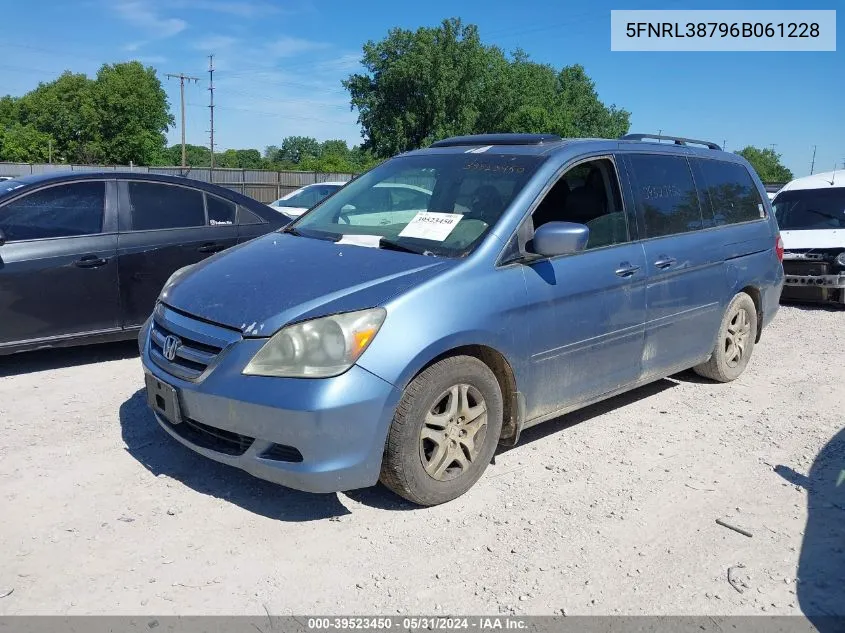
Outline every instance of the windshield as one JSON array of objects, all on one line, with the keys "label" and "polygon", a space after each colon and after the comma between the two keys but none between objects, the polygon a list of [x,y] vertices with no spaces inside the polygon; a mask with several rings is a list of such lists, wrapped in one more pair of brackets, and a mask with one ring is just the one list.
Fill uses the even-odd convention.
[{"label": "windshield", "polygon": [[845,227],[845,187],[784,191],[777,195],[772,204],[780,229],[787,230],[837,229]]},{"label": "windshield", "polygon": [[371,237],[369,242],[386,248],[451,257],[465,256],[479,243],[544,159],[544,156],[460,154],[432,154],[394,158],[358,178],[286,229],[304,236],[335,240],[364,235]]},{"label": "windshield", "polygon": [[294,208],[310,208],[340,189],[340,185],[315,185],[306,187],[272,203],[272,206]]}]

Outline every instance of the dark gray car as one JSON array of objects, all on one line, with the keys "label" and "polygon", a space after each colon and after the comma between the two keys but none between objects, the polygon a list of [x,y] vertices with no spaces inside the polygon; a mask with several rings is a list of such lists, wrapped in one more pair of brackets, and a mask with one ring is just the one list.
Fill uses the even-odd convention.
[{"label": "dark gray car", "polygon": [[162,286],[173,272],[235,245],[284,226],[289,220],[260,202],[221,187],[181,177],[129,172],[69,172],[25,177],[0,182],[0,332],[0,354],[72,344],[133,338],[152,310]]}]

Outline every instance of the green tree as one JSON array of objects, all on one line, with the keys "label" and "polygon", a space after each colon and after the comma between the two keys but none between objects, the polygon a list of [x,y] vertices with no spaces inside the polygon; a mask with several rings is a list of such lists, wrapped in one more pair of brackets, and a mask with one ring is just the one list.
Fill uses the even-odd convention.
[{"label": "green tree", "polygon": [[[37,161],[47,158],[30,142],[38,138],[52,140],[54,161],[89,163],[95,162],[152,164],[161,160],[166,146],[165,132],[173,122],[166,96],[153,69],[136,61],[102,66],[94,80],[82,74],[64,73],[52,82],[40,83],[35,89],[19,98],[7,97],[0,98],[0,130],[13,140],[7,142],[0,158],[20,160]],[[31,146],[33,153],[30,157],[19,154]]]},{"label": "green tree", "polygon": [[752,146],[748,146],[736,153],[744,157],[753,167],[758,174],[761,180],[766,183],[786,183],[793,179],[793,173],[780,162],[781,155],[777,153],[771,148],[762,149]]},{"label": "green tree", "polygon": [[315,139],[311,137],[297,136],[290,136],[283,139],[278,152],[275,158],[276,162],[298,164],[309,157],[314,158],[318,158],[321,152],[320,143]]},{"label": "green tree", "polygon": [[[211,154],[209,148],[202,146],[186,144],[186,165],[193,167],[209,167]],[[175,144],[169,147],[164,148],[156,158],[153,164],[161,166],[181,166],[181,144]]]},{"label": "green tree", "polygon": [[26,125],[16,122],[0,130],[0,156],[3,160],[13,162],[48,162],[50,143],[55,141],[47,134],[40,131],[31,124]]},{"label": "green tree", "polygon": [[94,82],[85,75],[65,72],[52,82],[39,84],[37,88],[20,98],[18,105],[18,120],[24,125],[30,126],[54,139],[53,157],[56,162],[90,162],[99,154],[98,135],[96,121],[97,115],[93,101],[93,90]]},{"label": "green tree", "polygon": [[8,95],[6,96],[0,97],[0,131],[10,126],[14,123],[19,122],[19,99]]},{"label": "green tree", "polygon": [[168,100],[154,69],[134,61],[126,63],[102,66],[98,73],[93,90],[94,121],[98,135],[97,144],[100,154],[105,162],[125,164],[131,161],[143,165],[152,163],[166,145],[165,131],[175,122],[169,110]]},{"label": "green tree", "polygon": [[436,28],[420,28],[416,32],[393,28],[381,42],[366,42],[362,61],[367,73],[350,75],[342,84],[350,93],[352,107],[358,110],[365,149],[382,158],[423,146],[446,136],[492,132],[544,132],[570,136],[616,137],[628,131],[630,114],[624,110],[604,105],[599,99],[592,81],[580,65],[567,66],[558,71],[553,66],[531,62],[524,51],[518,50],[509,58],[496,47],[483,45],[475,25],[465,25],[458,19],[449,19]]}]

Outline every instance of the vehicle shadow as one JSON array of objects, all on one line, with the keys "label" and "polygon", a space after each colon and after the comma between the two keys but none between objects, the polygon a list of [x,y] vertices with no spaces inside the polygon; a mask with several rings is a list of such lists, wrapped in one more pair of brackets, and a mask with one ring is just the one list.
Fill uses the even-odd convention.
[{"label": "vehicle shadow", "polygon": [[86,346],[59,348],[39,350],[4,356],[0,356],[0,378],[51,370],[68,367],[81,366],[115,360],[129,359],[138,356],[138,346],[136,341],[130,340],[111,343],[94,344]]},{"label": "vehicle shadow", "polygon": [[[122,404],[119,411],[122,436],[127,451],[155,476],[165,475],[181,482],[197,492],[226,500],[250,512],[274,519],[294,522],[311,521],[341,516],[351,513],[341,502],[337,494],[316,494],[300,492],[258,479],[236,468],[215,462],[193,452],[168,435],[158,424],[146,403],[145,391],[141,389]],[[516,447],[498,447],[497,454],[519,449],[532,442],[676,386],[678,381],[663,379],[653,383],[525,430]],[[393,511],[427,510],[399,497],[382,485],[378,484],[370,488],[348,491],[343,494],[356,502],[375,508]]]},{"label": "vehicle shadow", "polygon": [[781,300],[780,305],[786,306],[810,312],[843,312],[843,307],[836,304],[817,303],[809,302],[793,301]]},{"label": "vehicle shadow", "polygon": [[[120,406],[119,415],[122,436],[127,452],[155,476],[165,475],[182,483],[199,493],[226,500],[252,513],[273,519],[295,522],[311,521],[351,514],[335,494],[315,494],[300,492],[258,479],[236,468],[213,461],[193,452],[168,435],[158,424],[146,403],[145,389],[138,391]],[[382,495],[392,494],[384,489]]]},{"label": "vehicle shadow", "polygon": [[522,433],[517,446],[500,446],[496,454],[502,454],[514,450],[518,450],[524,446],[553,434],[626,406],[643,399],[648,398],[678,385],[678,381],[671,378],[664,378],[600,402],[558,417],[527,429]]},{"label": "vehicle shadow", "polygon": [[845,632],[845,426],[825,446],[816,457],[807,477],[784,465],[775,466],[775,471],[786,480],[807,490],[808,504],[808,517],[798,563],[798,580],[796,590],[800,608],[820,633]]}]

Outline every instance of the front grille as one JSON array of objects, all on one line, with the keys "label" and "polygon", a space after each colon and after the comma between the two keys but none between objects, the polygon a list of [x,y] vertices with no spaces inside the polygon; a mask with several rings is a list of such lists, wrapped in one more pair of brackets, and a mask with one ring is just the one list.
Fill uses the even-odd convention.
[{"label": "front grille", "polygon": [[205,425],[189,418],[185,418],[181,423],[169,426],[173,431],[187,441],[197,446],[232,456],[242,456],[254,442],[255,438]]},{"label": "front grille", "polygon": [[785,274],[797,276],[814,276],[830,274],[830,265],[828,262],[803,260],[784,260],[783,265]]},{"label": "front grille", "polygon": [[[154,312],[149,337],[149,356],[155,364],[168,373],[184,380],[195,381],[201,378],[227,347],[241,338],[238,332],[191,318],[159,304]],[[169,343],[173,357],[169,359],[165,354],[169,336],[176,338]]]}]

